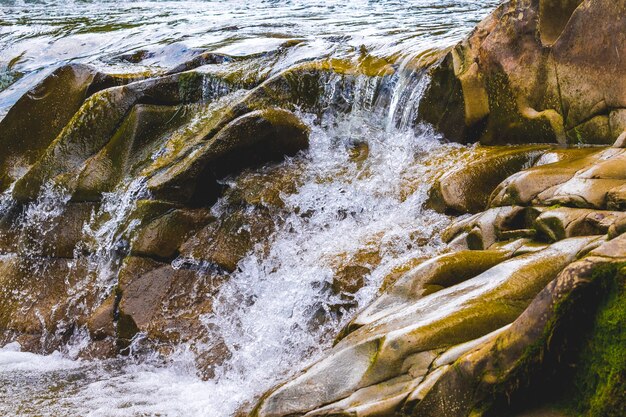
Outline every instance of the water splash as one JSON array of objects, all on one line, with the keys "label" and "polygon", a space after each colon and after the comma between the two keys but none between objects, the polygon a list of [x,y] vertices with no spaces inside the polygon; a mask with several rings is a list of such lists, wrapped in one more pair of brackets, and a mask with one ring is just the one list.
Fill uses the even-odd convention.
[{"label": "water splash", "polygon": [[[352,104],[350,114],[337,114],[336,107],[329,105],[320,125],[312,124],[311,146],[304,159],[290,161],[302,185],[295,194],[283,196],[286,215],[271,238],[269,254],[258,248],[241,261],[238,269],[222,287],[215,298],[213,314],[206,317],[206,323],[224,342],[233,356],[217,370],[214,389],[207,389],[212,400],[209,414],[228,415],[297,369],[320,356],[356,305],[365,305],[372,299],[385,276],[400,262],[434,253],[441,247],[435,233],[447,224],[448,217],[422,209],[428,185],[446,163],[442,159],[435,170],[428,164],[445,152],[437,135],[425,125],[415,131],[381,128],[389,124],[373,121],[373,117],[383,113],[377,98],[383,85],[380,78],[358,77],[348,99],[340,90],[338,80],[326,80],[325,101],[336,104],[338,95]],[[364,253],[374,254],[381,262],[374,261],[364,287],[347,297],[332,290],[338,264]],[[354,143],[367,147],[367,156],[360,160],[353,160]],[[219,216],[227,203],[223,201],[215,206]]]},{"label": "water splash", "polygon": [[[176,353],[165,359],[156,354],[140,355],[140,362],[126,361],[120,370],[93,362],[84,365],[99,376],[86,380],[62,409],[95,416],[157,414],[231,416],[276,383],[317,358],[331,345],[333,337],[358,306],[364,306],[374,297],[380,284],[398,263],[438,252],[441,246],[436,234],[448,223],[448,217],[423,209],[427,188],[439,173],[456,162],[449,152],[458,145],[443,145],[432,129],[424,126],[400,130],[388,121],[395,117],[382,94],[400,95],[407,85],[397,81],[391,93],[381,78],[359,76],[348,90],[336,78],[324,80],[326,111],[320,116],[300,114],[311,126],[310,150],[280,165],[297,178],[298,188],[296,193],[281,195],[285,205],[275,219],[276,231],[268,238],[269,248],[256,247],[240,262],[237,269],[215,296],[212,313],[203,318],[208,333],[225,343],[231,357],[216,368],[214,378],[206,382],[199,381],[193,363],[195,356],[189,346],[181,345]],[[146,197],[144,180],[136,180],[124,189],[105,196],[102,206],[83,230],[95,244],[96,251],[88,259],[97,273],[96,286],[104,297],[115,283],[120,262],[127,250],[126,238],[137,225],[130,217],[137,200]],[[332,289],[338,270],[364,254],[372,255],[362,287],[352,294]],[[228,209],[228,201],[225,197],[212,208],[217,217]],[[122,398],[118,403],[105,405],[101,398]],[[343,102],[350,104],[348,114],[335,104]],[[231,187],[237,187],[238,181],[229,181]],[[80,340],[73,345],[80,349]]]},{"label": "water splash", "polygon": [[395,129],[402,131],[413,128],[418,114],[418,107],[422,96],[431,79],[426,75],[424,70],[414,70],[415,61],[420,61],[416,58],[421,54],[410,55],[410,54],[400,63],[398,71],[394,75],[394,82],[393,94],[390,101],[387,118],[387,131],[391,131]]},{"label": "water splash", "polygon": [[[43,246],[47,236],[57,225],[58,219],[63,213],[72,195],[64,188],[51,182],[47,182],[42,187],[36,200],[28,205],[18,219],[15,226],[19,230],[20,236],[20,254],[25,257],[32,258],[41,257],[43,252]],[[37,267],[40,263],[33,263]]]},{"label": "water splash", "polygon": [[[113,286],[117,284],[117,274],[123,259],[129,252],[129,243],[128,238],[139,224],[139,220],[131,218],[131,214],[136,208],[137,201],[148,197],[145,178],[141,177],[123,184],[120,189],[113,192],[104,194],[98,211],[93,213],[89,222],[84,225],[83,230],[85,240],[95,249],[88,255],[89,269],[96,273],[95,286],[101,295],[101,300],[109,294]],[[78,247],[76,251],[76,256],[78,259],[83,248]]]}]

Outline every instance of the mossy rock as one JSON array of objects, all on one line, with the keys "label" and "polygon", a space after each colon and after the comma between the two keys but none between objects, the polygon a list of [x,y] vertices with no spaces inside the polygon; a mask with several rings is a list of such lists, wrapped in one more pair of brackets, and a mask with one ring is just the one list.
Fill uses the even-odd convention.
[{"label": "mossy rock", "polygon": [[504,251],[462,251],[454,253],[441,255],[421,263],[403,274],[392,286],[361,312],[348,324],[340,334],[338,341],[359,328],[387,316],[400,309],[433,292],[432,287],[436,286],[442,289],[452,286],[478,275],[510,257],[511,253]]},{"label": "mossy rock", "polygon": [[485,209],[488,205],[490,195],[502,181],[511,175],[533,165],[544,153],[548,148],[544,146],[526,146],[522,147],[500,147],[488,148],[485,156],[474,162],[469,163],[445,175],[438,180],[430,191],[427,206],[441,212],[466,213],[476,213]]},{"label": "mossy rock", "polygon": [[178,254],[179,247],[195,232],[209,223],[216,221],[207,209],[175,209],[164,214],[156,218],[147,219],[135,228],[132,233],[130,250],[131,255],[149,257],[164,260],[173,260]]},{"label": "mossy rock", "polygon": [[567,397],[562,407],[568,416],[571,411],[591,416],[620,415],[622,404],[624,381],[620,376],[625,364],[619,343],[619,328],[614,320],[622,314],[623,306],[615,302],[622,296],[623,278],[617,273],[620,264],[618,260],[593,256],[571,264],[537,296],[520,317],[497,337],[463,356],[452,366],[446,369],[427,393],[418,401],[407,401],[403,410],[406,415],[419,416],[517,415],[518,410],[539,405],[546,401],[557,405],[564,392]]},{"label": "mossy rock", "polygon": [[82,64],[69,64],[56,70],[18,100],[0,123],[0,144],[4,150],[0,162],[0,189],[4,190],[42,156],[48,147],[79,109],[87,97],[102,89],[127,83],[133,79],[128,77],[107,75],[99,72],[93,68]]},{"label": "mossy rock", "polygon": [[215,184],[215,179],[239,172],[243,169],[261,164],[280,160],[286,156],[293,156],[299,151],[308,147],[308,139],[309,129],[295,115],[285,110],[270,108],[265,110],[253,111],[233,120],[194,151],[193,155],[158,173],[148,181],[148,187],[154,195],[165,198],[169,195],[174,196],[182,194],[180,198],[209,201],[214,200],[219,193],[219,188]]},{"label": "mossy rock", "polygon": [[596,417],[604,416],[609,417],[618,417],[626,414],[626,334],[622,325],[626,320],[626,263],[622,262],[615,268],[596,269],[596,275],[603,275],[603,282],[605,297],[601,302],[590,333],[587,337],[588,342],[583,345],[576,359],[578,366],[573,376],[573,389],[568,394],[569,398],[574,399],[573,403],[569,401],[569,408],[581,415]]},{"label": "mossy rock", "polygon": [[262,208],[251,211],[244,209],[239,209],[231,213],[225,214],[218,219],[201,230],[180,246],[180,257],[194,263],[207,263],[218,267],[226,271],[231,272],[235,270],[240,260],[251,251],[254,246],[266,242],[274,229],[274,223],[268,212]]},{"label": "mossy rock", "polygon": [[210,140],[206,159],[218,178],[227,175],[247,167],[281,159],[285,156],[291,156],[308,147],[308,140],[309,128],[304,124],[292,113],[281,109],[271,108],[253,112],[239,118],[230,123]]},{"label": "mossy rock", "polygon": [[107,144],[97,153],[86,160],[77,173],[69,175],[67,187],[73,190],[73,200],[84,201],[99,201],[103,193],[112,191],[126,178],[137,174],[135,165],[151,158],[151,154],[157,151],[156,147],[162,143],[158,140],[186,121],[185,112],[183,106],[166,106],[144,105],[140,104],[133,107]]},{"label": "mossy rock", "polygon": [[528,306],[537,293],[559,273],[592,239],[578,238],[559,242],[542,251],[517,257],[503,262],[475,277],[446,289],[419,299],[358,329],[336,344],[326,357],[313,365],[304,372],[265,395],[252,414],[256,416],[284,416],[317,412],[321,407],[341,400],[366,387],[371,387],[402,375],[408,371],[402,366],[410,356],[421,352],[444,348],[475,339],[513,322]]},{"label": "mossy rock", "polygon": [[164,105],[173,105],[200,100],[202,78],[200,74],[182,73],[175,75],[136,82],[124,86],[108,88],[91,95],[82,105],[63,129],[50,144],[24,176],[17,181],[13,190],[13,197],[22,202],[33,200],[45,182],[57,179],[60,175],[63,183],[63,176],[80,169],[83,164],[107,145],[127,115],[135,105],[147,101]]}]

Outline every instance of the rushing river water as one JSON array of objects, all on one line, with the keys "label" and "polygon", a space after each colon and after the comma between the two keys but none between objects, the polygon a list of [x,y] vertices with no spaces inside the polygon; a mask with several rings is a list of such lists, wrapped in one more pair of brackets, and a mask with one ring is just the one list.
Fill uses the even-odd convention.
[{"label": "rushing river water", "polygon": [[[367,277],[365,286],[356,293],[356,303],[361,307],[373,298],[384,277],[397,265],[442,250],[437,235],[450,219],[422,208],[426,192],[434,178],[472,150],[445,143],[427,126],[415,126],[410,122],[426,81],[416,76],[405,63],[424,52],[448,47],[470,31],[498,2],[461,0],[357,1],[346,2],[282,1],[177,2],[85,1],[3,1],[0,11],[0,117],[16,99],[56,67],[69,62],[88,63],[110,72],[160,72],[207,50],[242,58],[250,71],[271,75],[300,62],[328,57],[357,58],[363,54],[391,61],[399,68],[391,83],[383,86],[363,75],[350,98],[354,103],[349,114],[326,114],[320,124],[304,113],[312,128],[310,149],[281,165],[297,173],[301,186],[284,200],[289,215],[270,239],[268,250],[254,248],[216,295],[213,313],[205,320],[229,348],[231,356],[207,382],[197,376],[192,351],[184,345],[166,359],[150,352],[109,360],[88,360],[78,358],[89,337],[79,331],[63,350],[46,356],[22,352],[15,342],[0,349],[0,414],[34,416],[231,416],[266,390],[323,354],[348,315],[312,328],[305,324],[312,308],[327,308],[338,301],[319,289],[319,284],[332,279],[331,262],[341,254],[353,255],[371,249],[379,253],[383,261]],[[50,217],[67,199],[50,191],[27,211],[26,221],[37,222]],[[133,186],[111,197],[106,208],[121,218],[137,192]],[[355,143],[367,143],[367,154],[354,163],[351,153]],[[98,231],[103,252],[112,244],[110,230]],[[291,46],[269,61],[266,54],[283,47],[288,40]],[[376,100],[382,87],[389,89],[388,100]],[[226,203],[220,200],[213,209],[218,216]],[[335,94],[330,80],[324,94]],[[232,188],[246,183],[233,179]],[[295,215],[311,211],[311,216]]]}]

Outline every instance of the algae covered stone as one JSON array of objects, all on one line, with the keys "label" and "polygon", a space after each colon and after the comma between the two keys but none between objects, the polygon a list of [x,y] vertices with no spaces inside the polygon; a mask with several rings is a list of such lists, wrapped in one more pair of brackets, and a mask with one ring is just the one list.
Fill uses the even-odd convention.
[{"label": "algae covered stone", "polygon": [[4,190],[27,170],[29,166],[36,162],[56,137],[69,122],[87,98],[98,90],[130,81],[122,77],[106,75],[89,66],[80,64],[71,64],[57,69],[17,101],[0,123],[0,145],[3,151],[0,161],[0,189]]}]

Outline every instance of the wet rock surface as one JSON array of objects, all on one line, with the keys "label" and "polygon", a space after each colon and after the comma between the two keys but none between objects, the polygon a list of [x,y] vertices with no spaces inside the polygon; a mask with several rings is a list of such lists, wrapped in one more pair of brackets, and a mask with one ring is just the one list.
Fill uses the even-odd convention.
[{"label": "wet rock surface", "polygon": [[[626,41],[623,29],[626,4],[622,1],[589,1],[518,0],[506,2],[480,24],[468,38],[457,45],[432,71],[433,81],[427,90],[421,104],[422,117],[440,128],[449,138],[463,142],[479,141],[486,144],[513,143],[542,142],[612,144],[624,131],[623,110],[626,105],[625,87],[622,83],[626,50]],[[596,20],[609,15],[616,17],[599,25]]]},{"label": "wet rock surface", "polygon": [[[587,415],[618,415],[624,409],[602,395],[624,389],[623,360],[614,361],[607,355],[591,359],[589,352],[619,351],[620,336],[610,343],[597,334],[605,313],[620,315],[610,301],[621,298],[626,254],[622,197],[626,171],[626,164],[619,139],[613,147],[575,148],[536,146],[496,147],[440,177],[431,190],[426,206],[442,212],[471,215],[455,222],[442,234],[451,251],[407,269],[341,331],[336,344],[323,359],[266,394],[251,413],[255,416],[331,416],[340,415],[481,416],[549,413],[553,404],[568,403],[563,412]],[[601,81],[618,77],[619,54],[597,56],[598,48],[578,42],[586,35],[582,23],[601,11],[616,10],[623,16],[624,3],[512,1],[505,3],[431,70],[432,80],[421,103],[422,115],[455,141],[491,143],[559,142],[613,144],[623,131],[616,122],[611,130],[605,125],[613,113],[601,99],[589,105],[589,99],[605,90],[609,101],[617,103],[625,88],[614,89]],[[622,30],[616,36],[606,35],[604,47],[626,52]],[[586,379],[591,366],[603,375],[591,382]],[[622,17],[597,30],[610,30]],[[600,61],[605,72],[600,76],[594,69]],[[572,372],[573,363],[582,370]],[[575,73],[576,87],[570,82]]]},{"label": "wet rock surface", "polygon": [[[323,277],[309,284],[333,303],[312,302],[302,327],[322,328],[352,317],[336,334],[334,345],[310,366],[267,392],[256,404],[251,397],[238,413],[253,416],[460,416],[538,415],[561,401],[576,401],[572,409],[589,416],[622,416],[624,403],[623,307],[626,252],[626,163],[623,71],[625,2],[512,0],[503,4],[466,39],[450,51],[428,53],[402,65],[419,75],[430,65],[430,81],[421,104],[420,115],[454,141],[517,146],[476,146],[470,150],[451,147],[445,158],[459,160],[455,167],[439,173],[423,172],[434,184],[420,195],[408,180],[399,203],[423,194],[428,211],[460,216],[440,234],[447,247],[428,259],[410,251],[439,240],[437,226],[428,225],[430,232],[382,243],[379,230],[364,234],[361,250],[319,255],[329,259],[327,267],[304,272]],[[315,198],[301,211],[290,213],[286,201],[302,187],[332,181],[317,172],[310,184],[302,184],[301,158],[328,111],[342,115],[356,110],[365,91],[371,103],[394,101],[384,94],[401,67],[392,59],[374,58],[363,49],[359,60],[328,59],[299,63],[277,73],[261,68],[300,41],[289,40],[249,69],[245,58],[195,51],[191,59],[153,77],[107,75],[85,65],[62,66],[16,103],[0,124],[0,182],[2,215],[0,225],[0,343],[18,341],[23,349],[46,354],[68,343],[81,331],[91,345],[81,351],[82,357],[99,358],[131,354],[144,347],[165,357],[182,344],[193,352],[199,376],[208,380],[239,346],[213,331],[216,298],[248,261],[261,284],[269,288],[277,265],[262,265],[248,254],[271,256],[274,232],[294,233],[298,221],[320,215],[323,230],[335,218],[358,219],[358,203],[349,210],[318,206]],[[367,161],[377,143],[331,144],[333,152],[346,151],[345,164],[354,164],[360,176],[373,175]],[[368,305],[359,305],[358,295],[394,249],[411,253],[380,276],[380,294]],[[229,300],[234,312],[239,305],[254,306],[256,295],[246,292],[245,282]],[[616,16],[590,36],[589,30],[601,15]],[[241,317],[228,324],[259,337]],[[148,51],[117,57],[132,62],[149,59]],[[361,224],[356,220],[340,239],[351,239]],[[294,256],[303,248],[291,247],[285,252]],[[411,149],[413,163],[423,148]],[[362,89],[368,83],[378,83],[378,89]],[[347,180],[337,198],[352,185]],[[286,315],[300,314],[296,305]],[[402,119],[416,118],[411,110]]]},{"label": "wet rock surface", "polygon": [[[287,174],[275,187],[272,176],[264,183],[250,184],[249,195],[226,197],[233,201],[233,213],[216,220],[210,208],[227,188],[216,181],[235,176],[246,169],[275,163],[308,147],[309,128],[292,112],[278,107],[263,108],[250,102],[249,95],[260,101],[271,87],[243,94],[220,98],[230,92],[226,78],[211,91],[202,88],[206,75],[187,70],[213,61],[202,56],[165,76],[143,80],[103,74],[85,65],[72,65],[60,68],[23,97],[2,121],[0,135],[11,151],[3,154],[3,185],[6,207],[1,222],[3,291],[15,293],[15,297],[2,297],[2,341],[20,340],[24,349],[51,351],[64,343],[75,327],[86,326],[94,341],[103,346],[89,354],[109,356],[124,351],[136,335],[173,345],[192,340],[196,343],[210,343],[200,335],[205,328],[199,319],[211,311],[212,296],[254,244],[266,242],[274,229],[265,205],[273,201],[280,205],[280,195],[295,191]],[[220,358],[211,354],[199,368],[206,369]],[[33,291],[30,314],[21,295]],[[46,290],[38,294],[34,280]]]},{"label": "wet rock surface", "polygon": [[[491,181],[482,181],[480,172],[470,175],[474,162],[448,174],[435,186],[435,194],[460,177],[467,188],[479,190],[482,195],[490,195],[486,210],[452,224],[443,234],[453,252],[423,262],[402,275],[343,329],[335,346],[324,359],[266,395],[251,414],[258,416],[317,415],[392,415],[399,412],[414,416],[445,416],[500,415],[523,407],[527,397],[539,401],[557,401],[563,393],[558,390],[548,390],[549,394],[539,395],[544,380],[566,381],[567,373],[557,355],[575,356],[586,343],[571,333],[574,315],[597,308],[601,303],[603,287],[613,282],[623,283],[622,269],[626,258],[623,230],[624,211],[605,209],[610,188],[623,186],[626,167],[618,148],[584,149],[558,150],[560,157],[547,156],[552,150],[540,150],[535,159],[545,161],[515,173],[495,187]],[[569,189],[560,185],[577,178],[588,178],[594,181],[616,181],[610,186]],[[558,204],[535,196],[548,193],[559,194]],[[579,201],[595,201],[593,206],[581,209]],[[492,158],[500,158],[502,151],[496,148]],[[520,192],[510,191],[513,184],[519,184]],[[525,191],[524,183],[535,188],[532,192]],[[609,382],[623,388],[623,380]],[[545,181],[520,180],[534,177]],[[463,212],[472,212],[469,204]]]}]

